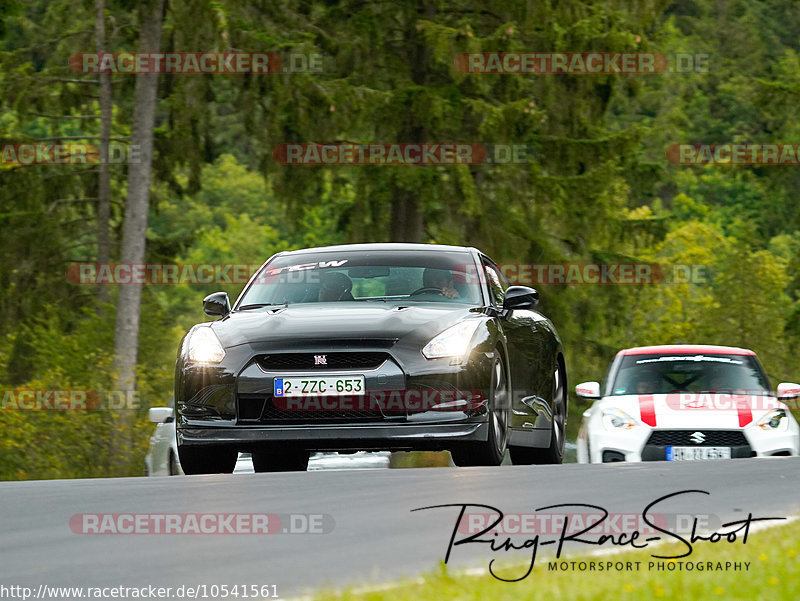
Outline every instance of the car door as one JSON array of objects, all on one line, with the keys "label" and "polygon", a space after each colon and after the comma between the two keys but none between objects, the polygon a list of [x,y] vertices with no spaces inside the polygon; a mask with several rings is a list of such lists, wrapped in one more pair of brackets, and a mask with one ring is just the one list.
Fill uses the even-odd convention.
[{"label": "car door", "polygon": [[[507,343],[512,402],[511,427],[519,427],[536,425],[536,418],[543,409],[541,394],[542,379],[541,375],[542,365],[541,359],[543,348],[540,327],[537,323],[538,314],[530,310],[518,309],[503,314],[502,324]],[[488,258],[482,257],[483,267],[492,302],[498,309],[502,308],[504,294],[508,284],[499,268]]]}]

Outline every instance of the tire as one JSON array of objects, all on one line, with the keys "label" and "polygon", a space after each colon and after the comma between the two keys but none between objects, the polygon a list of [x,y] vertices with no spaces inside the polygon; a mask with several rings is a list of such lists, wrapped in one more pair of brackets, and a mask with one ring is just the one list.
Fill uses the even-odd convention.
[{"label": "tire", "polygon": [[307,451],[292,449],[271,448],[252,452],[252,459],[254,471],[258,473],[263,472],[277,472],[306,471],[308,466],[309,458],[309,452]]},{"label": "tire", "polygon": [[192,447],[178,446],[179,460],[184,473],[188,475],[223,473],[232,473],[235,466],[238,454],[235,450],[229,449],[222,447]]},{"label": "tire", "polygon": [[503,461],[508,444],[509,430],[510,398],[504,361],[496,350],[495,357],[491,370],[490,395],[489,399],[488,434],[487,441],[467,444],[451,449],[451,455],[454,463],[458,466],[498,466]]},{"label": "tire", "polygon": [[560,365],[554,375],[553,414],[550,444],[547,448],[509,446],[509,453],[513,464],[518,465],[547,464],[559,464],[563,462],[567,407],[567,395],[565,372]]},{"label": "tire", "polygon": [[168,459],[168,476],[175,476],[180,475],[180,472],[177,459],[174,453],[170,451]]}]

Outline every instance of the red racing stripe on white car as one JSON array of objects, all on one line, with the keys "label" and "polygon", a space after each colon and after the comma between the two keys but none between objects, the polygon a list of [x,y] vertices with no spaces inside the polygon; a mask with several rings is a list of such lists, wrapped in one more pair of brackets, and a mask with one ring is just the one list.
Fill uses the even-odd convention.
[{"label": "red racing stripe on white car", "polygon": [[654,403],[654,395],[639,395],[639,404],[641,421],[646,424],[655,427],[656,425],[656,419]]},{"label": "red racing stripe on white car", "polygon": [[752,413],[750,405],[748,401],[744,399],[741,399],[736,401],[739,424],[739,427],[743,427],[749,424],[753,420]]}]

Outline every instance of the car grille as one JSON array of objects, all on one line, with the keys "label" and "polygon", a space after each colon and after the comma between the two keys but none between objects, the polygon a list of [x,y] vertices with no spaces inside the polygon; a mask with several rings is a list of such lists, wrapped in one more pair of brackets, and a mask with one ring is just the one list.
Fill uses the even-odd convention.
[{"label": "car grille", "polygon": [[[260,356],[255,360],[263,370],[272,372],[325,369],[339,369],[343,370],[358,369],[374,369],[378,367],[389,358],[389,354],[382,352],[331,352],[329,353],[286,353]],[[324,355],[326,360],[324,365],[316,364],[315,356]]]},{"label": "car grille", "polygon": [[240,394],[237,399],[238,411],[238,418],[240,423],[265,424],[285,423],[296,424],[338,421],[346,422],[359,421],[379,421],[385,419],[384,414],[380,411],[357,410],[313,411],[295,411],[278,408],[274,405],[272,395],[260,395]]},{"label": "car grille", "polygon": [[[643,461],[662,461],[666,459],[666,447],[671,446],[731,447],[731,458],[747,458],[755,455],[744,434],[737,430],[714,430],[691,429],[687,430],[653,430],[642,451],[641,456]],[[705,439],[701,442],[696,442],[690,438],[696,432],[701,432]]]},{"label": "car grille", "polygon": [[[713,430],[655,430],[651,434],[646,444],[658,446],[715,446],[732,447],[749,445],[744,435],[741,431]],[[696,442],[690,438],[696,432],[701,432],[705,437],[704,442]]]}]

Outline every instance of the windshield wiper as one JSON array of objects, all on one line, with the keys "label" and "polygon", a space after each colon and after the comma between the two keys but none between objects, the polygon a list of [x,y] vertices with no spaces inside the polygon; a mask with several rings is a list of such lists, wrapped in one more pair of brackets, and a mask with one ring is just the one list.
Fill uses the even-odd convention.
[{"label": "windshield wiper", "polygon": [[282,303],[262,303],[242,305],[236,309],[237,311],[254,309],[266,307],[288,307],[289,302],[284,302]]}]

